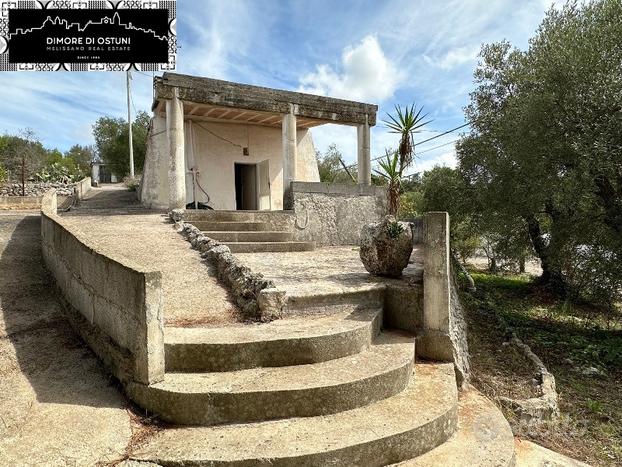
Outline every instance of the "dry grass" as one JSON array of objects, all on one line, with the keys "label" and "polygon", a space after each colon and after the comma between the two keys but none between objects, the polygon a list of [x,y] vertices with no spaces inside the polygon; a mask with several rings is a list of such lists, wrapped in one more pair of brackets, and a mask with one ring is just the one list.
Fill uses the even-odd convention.
[{"label": "dry grass", "polygon": [[[530,381],[530,371],[521,365],[520,359],[501,344],[505,339],[505,328],[494,317],[501,316],[532,349],[555,376],[562,415],[558,421],[545,423],[539,426],[524,426],[506,412],[514,431],[547,447],[597,466],[622,465],[622,392],[622,324],[621,314],[596,308],[560,302],[534,285],[527,276],[500,277],[477,273],[473,275],[478,289],[474,294],[464,294],[463,299],[469,324],[469,344],[471,348],[474,385],[491,397],[510,394],[514,397],[526,397],[525,389]],[[595,375],[588,375],[586,371],[594,371]]]}]

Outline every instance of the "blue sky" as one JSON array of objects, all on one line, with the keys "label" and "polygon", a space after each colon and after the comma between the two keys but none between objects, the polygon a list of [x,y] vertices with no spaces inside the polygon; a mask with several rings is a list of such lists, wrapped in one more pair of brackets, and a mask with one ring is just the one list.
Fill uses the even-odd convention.
[{"label": "blue sky", "polygon": [[[378,125],[372,129],[372,157],[383,154],[384,148],[397,145],[395,135],[389,134],[381,122],[396,104],[407,105],[413,102],[423,106],[433,120],[427,131],[417,136],[419,141],[464,123],[463,110],[473,86],[472,74],[481,44],[505,39],[524,49],[552,2],[548,0],[452,0],[440,2],[417,0],[291,0],[240,0],[179,0],[178,5],[178,72],[286,89],[303,91],[379,104]],[[73,144],[92,144],[91,125],[100,116],[126,117],[125,77],[124,73],[18,73],[0,72],[0,133],[15,133],[24,128],[32,128],[46,146],[66,150]],[[356,130],[350,127],[327,125],[313,129],[316,148],[322,151],[332,142],[336,143],[349,163],[355,160]],[[453,166],[455,162],[453,142],[459,134],[453,133],[419,146],[421,154],[414,171],[426,170],[438,164]],[[134,108],[150,110],[152,98],[151,74],[134,74]]]}]

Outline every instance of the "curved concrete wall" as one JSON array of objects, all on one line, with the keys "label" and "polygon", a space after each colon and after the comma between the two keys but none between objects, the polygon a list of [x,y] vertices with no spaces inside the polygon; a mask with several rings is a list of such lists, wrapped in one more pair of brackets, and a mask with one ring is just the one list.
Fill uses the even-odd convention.
[{"label": "curved concrete wall", "polygon": [[87,343],[118,379],[125,382],[131,380],[147,384],[162,380],[164,373],[163,323],[163,307],[160,272],[147,270],[124,259],[116,258],[101,252],[96,244],[83,232],[67,226],[57,214],[57,202],[55,190],[50,190],[43,198],[41,210],[41,234],[43,258],[65,299],[68,318]]}]

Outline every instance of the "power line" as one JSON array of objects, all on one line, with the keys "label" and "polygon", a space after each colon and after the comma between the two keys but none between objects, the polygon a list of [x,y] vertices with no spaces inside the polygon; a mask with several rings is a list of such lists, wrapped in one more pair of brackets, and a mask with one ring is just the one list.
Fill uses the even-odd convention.
[{"label": "power line", "polygon": [[[431,141],[440,137],[458,130],[470,125],[470,121],[466,123],[461,125],[422,141],[414,144],[413,147],[415,147],[425,143]],[[385,157],[384,154],[383,156],[379,156],[371,159],[370,162],[374,162],[379,160]],[[417,154],[430,151],[437,148],[429,148]],[[347,167],[352,168],[358,165],[356,164],[352,164]],[[447,145],[451,143],[447,143]],[[440,147],[442,146],[437,146]]]},{"label": "power line", "polygon": [[434,150],[442,147],[447,146],[451,144],[455,144],[455,143],[460,140],[454,140],[428,149],[426,149],[423,151],[418,152],[417,155],[420,155]]}]

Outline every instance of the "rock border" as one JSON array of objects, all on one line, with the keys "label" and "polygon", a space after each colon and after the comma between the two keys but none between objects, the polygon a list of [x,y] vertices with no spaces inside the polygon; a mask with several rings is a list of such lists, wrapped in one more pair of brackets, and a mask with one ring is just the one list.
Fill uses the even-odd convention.
[{"label": "rock border", "polygon": [[503,318],[499,317],[511,338],[502,345],[512,345],[518,349],[536,369],[534,383],[540,396],[527,399],[514,399],[502,396],[498,398],[501,405],[510,410],[518,417],[520,421],[529,424],[533,424],[556,419],[560,416],[560,412],[558,404],[558,397],[554,375],[550,373],[539,357],[532,351],[530,347],[517,337],[517,336],[507,324]]},{"label": "rock border", "polygon": [[169,217],[174,224],[174,228],[191,244],[192,248],[200,252],[201,256],[216,267],[218,277],[231,291],[237,304],[246,318],[262,322],[269,322],[282,317],[286,301],[286,293],[276,287],[273,281],[265,279],[262,274],[253,272],[231,253],[230,248],[205,235],[194,225],[183,220],[185,209],[176,209],[169,212]]}]

